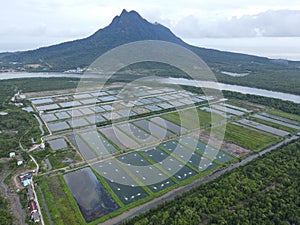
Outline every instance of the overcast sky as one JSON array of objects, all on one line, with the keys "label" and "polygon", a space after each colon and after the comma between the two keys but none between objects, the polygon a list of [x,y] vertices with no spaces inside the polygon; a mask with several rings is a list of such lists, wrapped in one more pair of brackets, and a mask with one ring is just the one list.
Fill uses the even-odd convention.
[{"label": "overcast sky", "polygon": [[119,15],[124,8],[129,11],[134,9],[138,12],[145,18],[151,22],[158,22],[168,27],[177,35],[184,39],[197,38],[214,38],[247,37],[267,36],[276,37],[300,37],[300,0],[237,0],[165,0],[161,1],[155,0],[150,1],[132,0],[111,0],[109,1],[99,0],[8,0],[10,1],[1,0],[0,7],[0,33],[1,37],[0,42],[0,51],[9,51],[30,49],[85,37],[90,35],[99,29],[109,24],[115,15]]}]

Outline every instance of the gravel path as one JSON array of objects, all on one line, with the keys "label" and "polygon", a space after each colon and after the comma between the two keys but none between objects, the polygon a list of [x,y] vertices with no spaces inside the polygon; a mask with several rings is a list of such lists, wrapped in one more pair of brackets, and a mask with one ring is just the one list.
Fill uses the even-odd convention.
[{"label": "gravel path", "polygon": [[17,194],[14,192],[10,192],[9,188],[4,182],[5,178],[9,175],[9,172],[6,167],[1,171],[0,176],[0,194],[9,200],[10,204],[10,208],[9,206],[10,211],[13,215],[15,218],[13,225],[25,225],[26,214],[24,211],[20,202],[18,194]]}]

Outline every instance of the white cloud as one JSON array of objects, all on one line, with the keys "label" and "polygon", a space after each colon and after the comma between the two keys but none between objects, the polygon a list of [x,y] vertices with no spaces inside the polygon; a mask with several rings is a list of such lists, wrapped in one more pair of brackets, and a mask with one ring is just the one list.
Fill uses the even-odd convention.
[{"label": "white cloud", "polygon": [[300,36],[300,28],[299,24],[300,18],[300,10],[272,10],[253,15],[246,15],[239,17],[224,18],[219,18],[215,21],[199,19],[194,16],[188,16],[183,18],[175,25],[174,30],[181,36],[188,38],[215,37],[251,37],[264,36],[279,37]]},{"label": "white cloud", "polygon": [[[296,35],[300,36],[298,25],[299,18],[300,4],[299,0],[263,0],[255,0],[251,1],[247,0],[213,0],[209,1],[203,0],[188,0],[182,1],[166,0],[162,1],[118,0],[105,1],[93,0],[11,0],[9,1],[1,1],[0,6],[0,33],[1,37],[0,44],[0,51],[8,50],[25,49],[51,44],[55,41],[59,42],[81,38],[89,35],[109,24],[113,17],[119,14],[123,8],[130,10],[135,10],[151,22],[158,22],[167,26],[178,35],[185,38],[198,37],[218,37],[268,35],[273,36]],[[294,9],[296,11],[285,11]],[[15,44],[16,48],[12,48]]]}]

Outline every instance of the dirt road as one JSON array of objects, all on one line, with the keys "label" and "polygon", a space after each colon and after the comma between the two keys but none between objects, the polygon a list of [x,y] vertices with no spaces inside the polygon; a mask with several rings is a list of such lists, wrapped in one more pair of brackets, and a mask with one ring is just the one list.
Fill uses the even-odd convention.
[{"label": "dirt road", "polygon": [[7,167],[4,167],[0,174],[0,194],[9,200],[9,207],[10,211],[13,215],[15,218],[13,225],[23,225],[27,224],[25,222],[26,214],[24,211],[20,202],[18,194],[14,192],[11,192],[9,187],[4,183],[5,178],[9,175],[9,172]]}]

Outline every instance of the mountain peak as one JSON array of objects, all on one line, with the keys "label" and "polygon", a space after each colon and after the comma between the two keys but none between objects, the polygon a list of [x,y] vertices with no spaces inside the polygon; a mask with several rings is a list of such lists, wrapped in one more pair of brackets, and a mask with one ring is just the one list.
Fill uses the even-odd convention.
[{"label": "mountain peak", "polygon": [[128,11],[125,9],[123,9],[120,15],[115,17],[112,22],[112,24],[124,23],[131,22],[135,20],[143,20],[143,19],[136,11],[132,10],[133,11]]},{"label": "mountain peak", "polygon": [[[66,70],[78,67],[84,67],[89,64],[99,56],[105,52],[120,45],[136,41],[155,40],[167,41],[183,45],[185,44],[182,40],[174,35],[168,28],[161,25],[150,23],[135,11],[128,11],[123,9],[120,15],[116,16],[108,26],[98,30],[92,35],[85,38],[39,49],[18,54],[13,54],[6,57],[6,60],[11,61],[20,61],[30,63],[40,62],[42,60],[52,65]],[[62,63],[61,58],[68,62],[63,64]]]},{"label": "mountain peak", "polygon": [[123,14],[127,14],[129,12],[125,9],[123,9],[121,13],[121,16]]},{"label": "mountain peak", "polygon": [[128,11],[125,9],[123,9],[120,15],[121,19],[122,17],[133,16],[137,16],[141,17],[138,12],[134,11],[135,10]]}]

